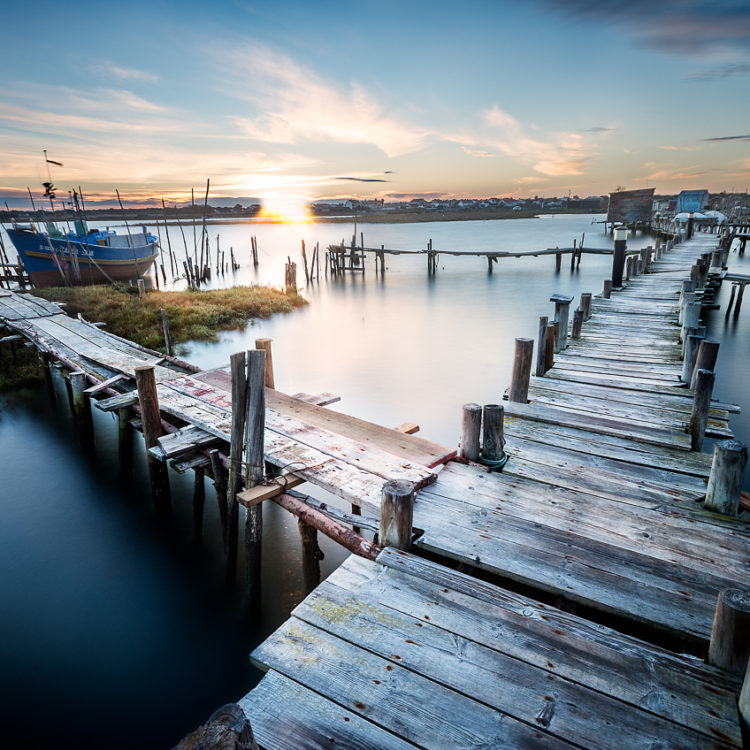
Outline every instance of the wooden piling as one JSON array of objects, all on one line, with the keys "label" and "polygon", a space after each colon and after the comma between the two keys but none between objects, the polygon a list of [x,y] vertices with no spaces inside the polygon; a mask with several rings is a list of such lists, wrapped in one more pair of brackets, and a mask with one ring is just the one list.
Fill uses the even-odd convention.
[{"label": "wooden piling", "polygon": [[750,654],[750,589],[729,588],[719,592],[713,623],[708,658],[710,664],[737,675],[744,675]]},{"label": "wooden piling", "polygon": [[162,326],[166,352],[168,356],[172,356],[173,354],[166,310],[162,307],[160,311],[161,316]]},{"label": "wooden piling", "polygon": [[167,515],[171,510],[171,496],[169,484],[167,464],[149,454],[148,450],[156,445],[159,437],[163,435],[154,368],[153,366],[135,367],[136,382],[141,414],[141,419],[153,498],[157,513]]},{"label": "wooden piling", "polygon": [[574,340],[580,338],[582,328],[583,318],[583,309],[577,308],[574,312],[573,318],[573,322],[571,335]]},{"label": "wooden piling", "polygon": [[226,579],[229,584],[234,582],[236,575],[239,514],[236,495],[241,489],[241,476],[242,452],[245,434],[245,423],[247,411],[247,390],[246,357],[243,351],[230,356],[230,367],[232,383],[232,422],[230,446],[228,488],[227,499],[226,569]]},{"label": "wooden piling", "polygon": [[580,300],[580,306],[584,314],[583,318],[584,322],[589,320],[591,316],[591,305],[592,293],[582,293]]},{"label": "wooden piling", "polygon": [[725,440],[715,443],[711,472],[709,477],[704,505],[706,509],[729,516],[733,516],[737,514],[748,456],[747,446],[736,440]]},{"label": "wooden piling", "polygon": [[534,374],[538,377],[544,376],[546,369],[546,356],[547,336],[548,318],[542,315],[539,319],[537,346],[536,369]]},{"label": "wooden piling", "polygon": [[470,461],[476,461],[479,459],[480,435],[482,416],[482,408],[476,403],[463,404],[462,411],[462,422],[459,455],[463,458]]},{"label": "wooden piling", "polygon": [[611,295],[612,285],[612,279],[605,279],[604,281],[602,294],[601,296],[605,299],[610,299]]},{"label": "wooden piling", "polygon": [[300,535],[302,568],[305,593],[307,594],[314,590],[320,583],[321,579],[320,566],[320,561],[324,558],[324,554],[320,548],[318,542],[318,531],[312,526],[308,524],[302,519],[298,518],[298,527]]},{"label": "wooden piling", "polygon": [[212,449],[209,454],[210,461],[216,495],[222,533],[222,539],[226,547],[227,533],[227,490],[226,473],[218,449]]},{"label": "wooden piling", "polygon": [[555,269],[558,273],[561,269],[561,264],[562,254],[558,252],[558,253],[555,254]]},{"label": "wooden piling", "polygon": [[490,464],[495,463],[502,460],[504,456],[504,447],[505,443],[504,432],[504,407],[499,404],[489,404],[484,406],[483,413],[482,448],[481,455],[483,462]]},{"label": "wooden piling", "polygon": [[508,399],[512,402],[526,403],[528,399],[528,391],[533,351],[533,339],[523,338],[516,338],[515,343],[514,360]]},{"label": "wooden piling", "polygon": [[257,338],[255,341],[255,348],[258,350],[263,350],[265,353],[265,366],[266,370],[265,375],[265,386],[274,390],[275,385],[273,365],[271,345],[272,339],[268,338]]},{"label": "wooden piling", "polygon": [[[250,489],[264,480],[265,389],[266,367],[266,352],[262,349],[247,351],[248,367],[248,405],[246,423],[246,456],[245,463],[246,485]],[[245,585],[246,602],[251,612],[257,613],[261,603],[262,516],[262,503],[258,503],[246,509],[245,528],[245,564],[246,568]]]},{"label": "wooden piling", "polygon": [[88,384],[88,380],[85,372],[80,371],[72,372],[68,376],[71,388],[71,392],[74,415],[79,438],[81,444],[85,449],[90,450],[94,445],[93,422],[92,418],[89,398],[85,391]]},{"label": "wooden piling", "polygon": [[545,372],[552,368],[554,365],[555,343],[556,339],[555,326],[554,322],[547,325],[546,345],[545,350]]},{"label": "wooden piling", "polygon": [[690,388],[694,390],[696,385],[697,371],[700,369],[710,370],[716,372],[716,365],[719,348],[719,342],[703,340],[700,344],[695,364],[691,378]]},{"label": "wooden piling", "polygon": [[413,508],[415,496],[415,488],[413,483],[405,480],[389,480],[384,484],[382,492],[379,541],[382,547],[390,546],[407,552],[411,547],[413,520]]},{"label": "wooden piling", "polygon": [[307,258],[306,251],[305,243],[304,238],[301,242],[301,251],[303,262],[303,266],[305,275],[306,283],[309,284],[310,280],[310,275],[309,275]]},{"label": "wooden piling", "polygon": [[715,379],[715,374],[711,371],[702,369],[697,371],[697,378],[688,430],[691,436],[691,450],[699,452],[702,448],[711,402],[711,398]]},{"label": "wooden piling", "polygon": [[200,546],[202,538],[203,520],[205,500],[205,472],[203,467],[196,467],[194,475],[193,510],[193,542],[195,547]]},{"label": "wooden piling", "polygon": [[685,337],[685,347],[681,380],[684,383],[691,383],[693,372],[700,344],[703,340],[702,336],[690,334]]},{"label": "wooden piling", "polygon": [[131,416],[131,409],[128,407],[121,407],[118,411],[118,455],[120,466],[120,473],[121,477],[126,478],[132,476],[133,464],[133,452],[132,429],[130,422]]}]

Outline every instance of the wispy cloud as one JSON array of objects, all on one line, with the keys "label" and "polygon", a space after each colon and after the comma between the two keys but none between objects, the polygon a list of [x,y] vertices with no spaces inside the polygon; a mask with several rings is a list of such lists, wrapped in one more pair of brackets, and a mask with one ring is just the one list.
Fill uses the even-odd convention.
[{"label": "wispy cloud", "polygon": [[706,81],[713,81],[718,79],[722,79],[738,75],[750,73],[750,63],[734,63],[727,64],[697,72],[690,76],[691,80]]},{"label": "wispy cloud", "polygon": [[671,151],[678,151],[691,152],[700,150],[699,147],[693,146],[687,146],[665,145],[661,145],[657,147],[662,150]]},{"label": "wispy cloud", "polygon": [[267,143],[292,144],[311,142],[346,144],[372,144],[390,157],[417,151],[434,132],[431,128],[420,127],[387,113],[385,107],[359,83],[353,82],[347,87],[327,80],[282,54],[265,48],[249,47],[229,52],[219,52],[218,57],[224,68],[224,75],[231,76],[232,83],[227,92],[254,104],[255,112],[232,119],[248,138]]},{"label": "wispy cloud", "polygon": [[495,154],[491,152],[485,150],[473,148],[464,145],[461,147],[463,151],[471,156],[483,158],[490,158],[495,156]]},{"label": "wispy cloud", "polygon": [[538,0],[562,14],[586,17],[611,23],[628,30],[642,43],[660,50],[688,56],[700,55],[715,51],[745,53],[750,52],[750,5],[744,0],[662,0],[656,3],[651,0],[565,0]]},{"label": "wispy cloud", "polygon": [[350,181],[366,183],[387,183],[392,181],[384,179],[378,178],[365,178],[349,176],[340,176],[335,178],[336,180],[345,181]]},{"label": "wispy cloud", "polygon": [[750,141],[750,134],[746,135],[741,135],[727,136],[706,138],[702,140],[709,142],[741,141]]},{"label": "wispy cloud", "polygon": [[597,126],[593,126],[584,130],[584,132],[595,133],[608,132],[616,130],[612,127]]},{"label": "wispy cloud", "polygon": [[674,181],[692,179],[707,174],[707,170],[702,170],[699,166],[695,165],[687,167],[675,169],[663,169],[650,173],[641,179],[649,181],[654,181],[658,180],[665,181]]},{"label": "wispy cloud", "polygon": [[155,82],[159,80],[159,76],[149,72],[135,68],[122,66],[109,62],[104,62],[100,67],[101,72],[122,80],[131,80],[147,82]]}]

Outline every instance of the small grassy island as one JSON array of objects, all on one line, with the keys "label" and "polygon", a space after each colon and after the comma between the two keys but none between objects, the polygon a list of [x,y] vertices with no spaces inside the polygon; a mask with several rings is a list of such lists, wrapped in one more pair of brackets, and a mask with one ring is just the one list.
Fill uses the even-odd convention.
[{"label": "small grassy island", "polygon": [[[240,286],[227,289],[200,291],[189,290],[168,292],[150,291],[140,300],[137,289],[126,286],[98,286],[62,287],[36,290],[32,293],[54,302],[63,303],[68,314],[74,316],[79,313],[89,322],[104,322],[108,331],[146,347],[165,352],[161,315],[161,308],[166,310],[172,346],[192,340],[217,340],[219,331],[242,329],[253,319],[269,317],[275,313],[291,311],[306,304],[306,300],[298,294],[290,294],[265,286]],[[42,377],[36,349],[19,346],[13,352],[5,351],[0,362],[0,390],[8,390]]]}]

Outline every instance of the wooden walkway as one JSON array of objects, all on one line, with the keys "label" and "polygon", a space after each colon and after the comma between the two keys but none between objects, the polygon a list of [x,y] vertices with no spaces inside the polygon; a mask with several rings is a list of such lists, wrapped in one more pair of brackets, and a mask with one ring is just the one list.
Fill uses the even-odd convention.
[{"label": "wooden walkway", "polygon": [[[612,618],[618,629],[633,621],[705,650],[719,591],[744,585],[750,565],[750,536],[744,522],[702,510],[711,457],[692,451],[686,430],[693,394],[679,384],[681,354],[676,309],[680,286],[697,256],[716,238],[703,236],[677,247],[609,299],[596,298],[580,339],[571,341],[544,377],[532,379],[528,403],[507,403],[505,429],[509,459],[502,473],[490,473],[481,465],[451,461],[456,451],[266,388],[265,458],[282,474],[327,490],[363,512],[348,525],[377,530],[383,483],[404,478],[420,488],[414,510],[415,550],[495,576],[493,584],[388,547],[373,561],[352,557],[295,610],[291,619],[251,655],[268,674],[241,702],[263,748],[291,748],[522,747],[741,747],[736,705],[739,680],[692,657],[680,656],[501,588],[502,581],[585,606],[589,617]],[[231,429],[231,379],[227,368],[202,372],[189,364],[151,352],[68,316],[49,302],[0,290],[0,323],[25,336],[66,367],[84,372],[101,409],[124,410],[137,405],[134,370],[146,364],[155,367],[159,404],[168,432],[149,453],[187,468],[209,468],[208,449],[218,446],[226,455]],[[728,405],[714,401],[707,433],[721,437],[731,435]]]}]

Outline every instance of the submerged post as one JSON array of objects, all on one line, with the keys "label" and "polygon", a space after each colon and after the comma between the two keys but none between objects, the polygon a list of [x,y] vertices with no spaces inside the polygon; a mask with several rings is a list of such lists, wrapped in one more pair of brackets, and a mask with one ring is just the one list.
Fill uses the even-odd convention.
[{"label": "submerged post", "polygon": [[482,408],[476,403],[463,404],[461,433],[460,444],[460,456],[469,461],[477,461],[479,458],[479,448],[482,413]]},{"label": "submerged post", "polygon": [[750,589],[729,588],[721,591],[718,597],[713,623],[708,656],[708,663],[737,675],[745,674],[750,654]]},{"label": "submerged post", "polygon": [[412,482],[404,480],[390,480],[383,485],[381,504],[380,529],[379,537],[381,547],[390,546],[407,552],[411,547],[413,520],[413,509],[415,497],[415,488]]},{"label": "submerged post", "polygon": [[168,477],[167,464],[149,454],[148,450],[156,445],[158,439],[163,433],[156,384],[154,366],[149,366],[135,367],[136,382],[141,414],[142,426],[145,444],[149,472],[154,502],[158,513],[165,514],[171,511],[171,496]]},{"label": "submerged post", "polygon": [[726,440],[715,443],[711,472],[709,477],[704,505],[705,509],[720,513],[729,516],[736,516],[743,484],[745,470],[748,458],[748,450],[746,445],[736,440]]},{"label": "submerged post", "polygon": [[513,402],[526,403],[528,399],[528,392],[533,351],[533,339],[521,338],[515,338],[515,346],[514,361],[509,392],[509,400]]}]

